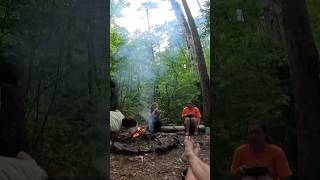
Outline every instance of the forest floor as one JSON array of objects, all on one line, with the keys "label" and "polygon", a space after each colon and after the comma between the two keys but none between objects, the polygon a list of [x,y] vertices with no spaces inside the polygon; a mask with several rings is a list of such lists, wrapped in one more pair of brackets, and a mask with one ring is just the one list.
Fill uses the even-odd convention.
[{"label": "forest floor", "polygon": [[[135,179],[139,180],[143,179],[154,180],[169,180],[184,179],[182,175],[187,168],[188,164],[181,161],[180,158],[184,150],[183,143],[184,135],[179,135],[180,145],[164,154],[160,154],[148,153],[143,155],[135,156],[137,155],[129,156],[118,154],[110,154],[111,168],[111,179],[116,180]],[[199,143],[201,148],[200,155],[201,159],[208,163],[210,162],[210,136],[200,133],[193,137],[195,141]]]}]

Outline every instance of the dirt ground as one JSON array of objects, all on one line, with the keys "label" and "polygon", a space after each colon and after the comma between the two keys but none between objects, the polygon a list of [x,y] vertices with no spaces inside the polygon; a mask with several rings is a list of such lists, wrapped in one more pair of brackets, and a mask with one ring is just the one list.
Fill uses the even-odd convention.
[{"label": "dirt ground", "polygon": [[[169,180],[184,179],[182,175],[189,165],[179,160],[185,148],[181,145],[177,145],[179,146],[161,155],[152,153],[136,156],[130,156],[115,154],[110,154],[111,168],[111,179],[116,180],[124,180],[128,179],[137,180],[145,179],[152,180]],[[196,142],[200,143],[201,148],[200,155],[201,159],[209,163],[210,159],[210,145],[209,136],[201,133],[193,137]],[[179,135],[179,139],[181,144],[183,145],[184,135]]]}]

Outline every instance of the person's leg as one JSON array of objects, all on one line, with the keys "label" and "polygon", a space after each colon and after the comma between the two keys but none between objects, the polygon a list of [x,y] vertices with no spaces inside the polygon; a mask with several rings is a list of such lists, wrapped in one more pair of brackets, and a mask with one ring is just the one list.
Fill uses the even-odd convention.
[{"label": "person's leg", "polygon": [[189,166],[187,172],[185,179],[186,180],[197,180],[197,179],[194,175],[192,170]]},{"label": "person's leg", "polygon": [[190,118],[185,118],[184,122],[185,128],[185,135],[189,135],[190,125]]},{"label": "person's leg", "polygon": [[190,121],[189,134],[192,135],[193,135],[196,129],[197,123],[195,119],[193,118],[191,118]]},{"label": "person's leg", "polygon": [[195,135],[199,134],[198,133],[198,130],[200,122],[200,118],[199,120],[196,120],[196,124]]},{"label": "person's leg", "polygon": [[[189,167],[188,167],[186,176],[185,177],[186,180],[196,180],[196,178],[193,173],[192,169]],[[198,143],[196,143],[194,148],[194,152],[199,158],[200,156],[200,144]]]},{"label": "person's leg", "polygon": [[263,175],[265,176],[260,176],[256,179],[259,180],[273,180],[273,178],[268,175]]}]

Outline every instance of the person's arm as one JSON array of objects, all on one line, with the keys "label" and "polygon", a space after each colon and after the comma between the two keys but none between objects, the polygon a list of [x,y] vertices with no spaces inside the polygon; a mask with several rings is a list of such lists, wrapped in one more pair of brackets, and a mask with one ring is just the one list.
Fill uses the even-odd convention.
[{"label": "person's arm", "polygon": [[182,111],[181,116],[183,119],[186,115],[186,112],[185,107]]},{"label": "person's arm", "polygon": [[286,157],[285,154],[282,149],[279,148],[278,151],[275,152],[275,170],[278,175],[280,179],[281,180],[288,180],[292,173],[290,168]]},{"label": "person's arm", "polygon": [[160,111],[157,107],[154,112],[155,115],[158,116],[160,115]]},{"label": "person's arm", "polygon": [[240,172],[240,168],[242,164],[241,159],[240,153],[238,149],[236,149],[233,154],[233,157],[231,166],[230,170],[231,168],[231,173],[234,174],[238,172]]},{"label": "person's arm", "polygon": [[201,113],[199,109],[197,107],[196,110],[196,116],[199,121],[201,118]]},{"label": "person's arm", "polygon": [[233,154],[233,156],[232,163],[230,168],[231,172],[231,178],[237,180],[237,179],[241,179],[243,173],[242,168],[245,166],[242,166],[241,158],[240,153],[238,149],[236,149]]}]

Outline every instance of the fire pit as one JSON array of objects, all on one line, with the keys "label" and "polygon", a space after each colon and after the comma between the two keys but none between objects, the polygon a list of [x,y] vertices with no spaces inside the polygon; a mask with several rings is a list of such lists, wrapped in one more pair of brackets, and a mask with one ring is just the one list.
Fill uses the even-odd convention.
[{"label": "fire pit", "polygon": [[171,149],[175,148],[180,144],[179,142],[178,135],[175,133],[159,133],[154,135],[146,131],[144,127],[136,127],[132,129],[129,129],[129,133],[125,132],[122,133],[122,138],[121,136],[117,139],[113,139],[110,150],[112,151],[110,152],[116,154],[133,155],[139,155],[147,153],[164,153],[171,150]]}]

